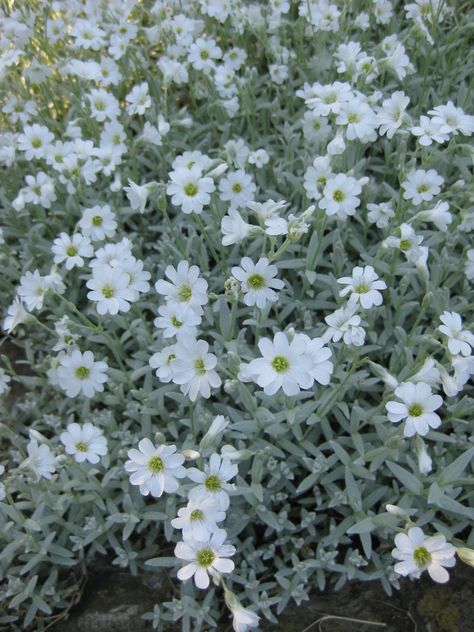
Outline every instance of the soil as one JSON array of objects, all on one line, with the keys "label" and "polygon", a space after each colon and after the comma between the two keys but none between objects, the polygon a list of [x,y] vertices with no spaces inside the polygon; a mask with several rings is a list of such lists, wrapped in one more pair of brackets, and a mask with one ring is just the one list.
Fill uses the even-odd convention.
[{"label": "soil", "polygon": [[[450,582],[445,585],[434,584],[427,576],[418,581],[402,580],[400,591],[389,598],[378,584],[355,581],[349,582],[338,592],[314,592],[310,600],[299,605],[289,605],[282,615],[277,625],[263,623],[260,629],[267,632],[404,632],[474,632],[474,569],[459,562],[451,574]],[[90,576],[80,602],[70,613],[69,618],[50,628],[51,632],[148,632],[152,630],[151,624],[142,619],[143,613],[153,610],[153,605],[167,599],[164,578],[154,574],[134,576],[109,567],[104,567]],[[222,622],[217,632],[230,632],[232,626],[227,622]],[[178,632],[180,627],[168,629]]]}]

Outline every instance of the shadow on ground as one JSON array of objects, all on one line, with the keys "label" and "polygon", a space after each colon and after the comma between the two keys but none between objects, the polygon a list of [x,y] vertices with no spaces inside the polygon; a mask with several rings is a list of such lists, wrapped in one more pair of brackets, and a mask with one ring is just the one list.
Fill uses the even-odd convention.
[{"label": "shadow on ground", "polygon": [[[448,585],[437,585],[427,577],[417,581],[403,580],[400,591],[389,598],[379,586],[373,583],[351,582],[338,592],[315,592],[310,600],[298,606],[290,604],[281,616],[279,625],[264,625],[259,629],[271,632],[392,632],[474,632],[474,570],[458,562]],[[51,632],[150,632],[152,626],[141,618],[146,611],[151,611],[163,592],[163,579],[151,574],[135,577],[112,568],[104,568],[89,577],[81,602],[71,612],[69,618],[51,628]],[[230,620],[219,625],[218,632],[226,632],[231,629]]]}]

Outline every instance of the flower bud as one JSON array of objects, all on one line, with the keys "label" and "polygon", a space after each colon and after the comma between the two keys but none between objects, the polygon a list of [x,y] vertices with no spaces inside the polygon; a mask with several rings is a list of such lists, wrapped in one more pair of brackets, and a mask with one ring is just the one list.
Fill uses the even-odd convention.
[{"label": "flower bud", "polygon": [[205,174],[209,177],[214,178],[218,177],[222,175],[228,170],[228,166],[227,163],[221,163],[209,171]]},{"label": "flower bud", "polygon": [[327,153],[331,156],[341,155],[346,149],[346,145],[342,134],[337,134],[333,140],[328,144],[327,149]]},{"label": "flower bud", "polygon": [[181,452],[183,456],[184,456],[186,461],[192,461],[197,459],[200,457],[200,453],[198,451],[191,449],[186,449]]},{"label": "flower bud", "polygon": [[471,566],[472,567],[474,567],[474,550],[470,548],[466,547],[456,547],[456,552],[459,558],[465,563]]},{"label": "flower bud", "polygon": [[385,508],[387,512],[403,520],[409,520],[409,517],[407,513],[400,507],[396,505],[390,504],[386,504]]}]

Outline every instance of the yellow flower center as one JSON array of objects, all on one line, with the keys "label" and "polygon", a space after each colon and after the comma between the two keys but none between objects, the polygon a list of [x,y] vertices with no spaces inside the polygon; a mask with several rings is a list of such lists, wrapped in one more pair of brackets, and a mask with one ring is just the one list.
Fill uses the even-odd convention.
[{"label": "yellow flower center", "polygon": [[272,366],[275,371],[279,373],[284,372],[290,367],[288,360],[285,357],[281,356],[277,356],[273,359],[272,364]]},{"label": "yellow flower center", "polygon": [[147,466],[150,471],[154,474],[156,474],[163,471],[164,467],[164,464],[162,459],[158,456],[152,456],[149,460]]}]

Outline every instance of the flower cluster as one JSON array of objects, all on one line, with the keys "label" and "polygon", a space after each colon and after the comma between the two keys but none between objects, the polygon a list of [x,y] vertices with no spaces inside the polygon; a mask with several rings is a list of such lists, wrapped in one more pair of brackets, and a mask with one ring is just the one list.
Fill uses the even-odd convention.
[{"label": "flower cluster", "polygon": [[272,624],[288,602],[302,603],[313,587],[341,586],[348,580],[379,581],[388,595],[407,577],[417,579],[425,570],[435,582],[445,583],[456,556],[472,562],[471,541],[462,540],[474,518],[472,503],[474,332],[471,293],[474,278],[472,156],[473,114],[468,111],[469,37],[474,8],[447,0],[339,2],[332,0],[187,0],[67,0],[60,2],[3,3],[0,12],[0,288],[3,301],[0,365],[0,530],[5,540],[0,561],[0,622],[13,631],[43,628],[80,593],[81,574],[100,556],[133,573],[166,569],[175,586],[146,616],[157,630],[181,620],[183,630],[226,629],[229,609],[235,632],[248,632],[264,618]]}]

